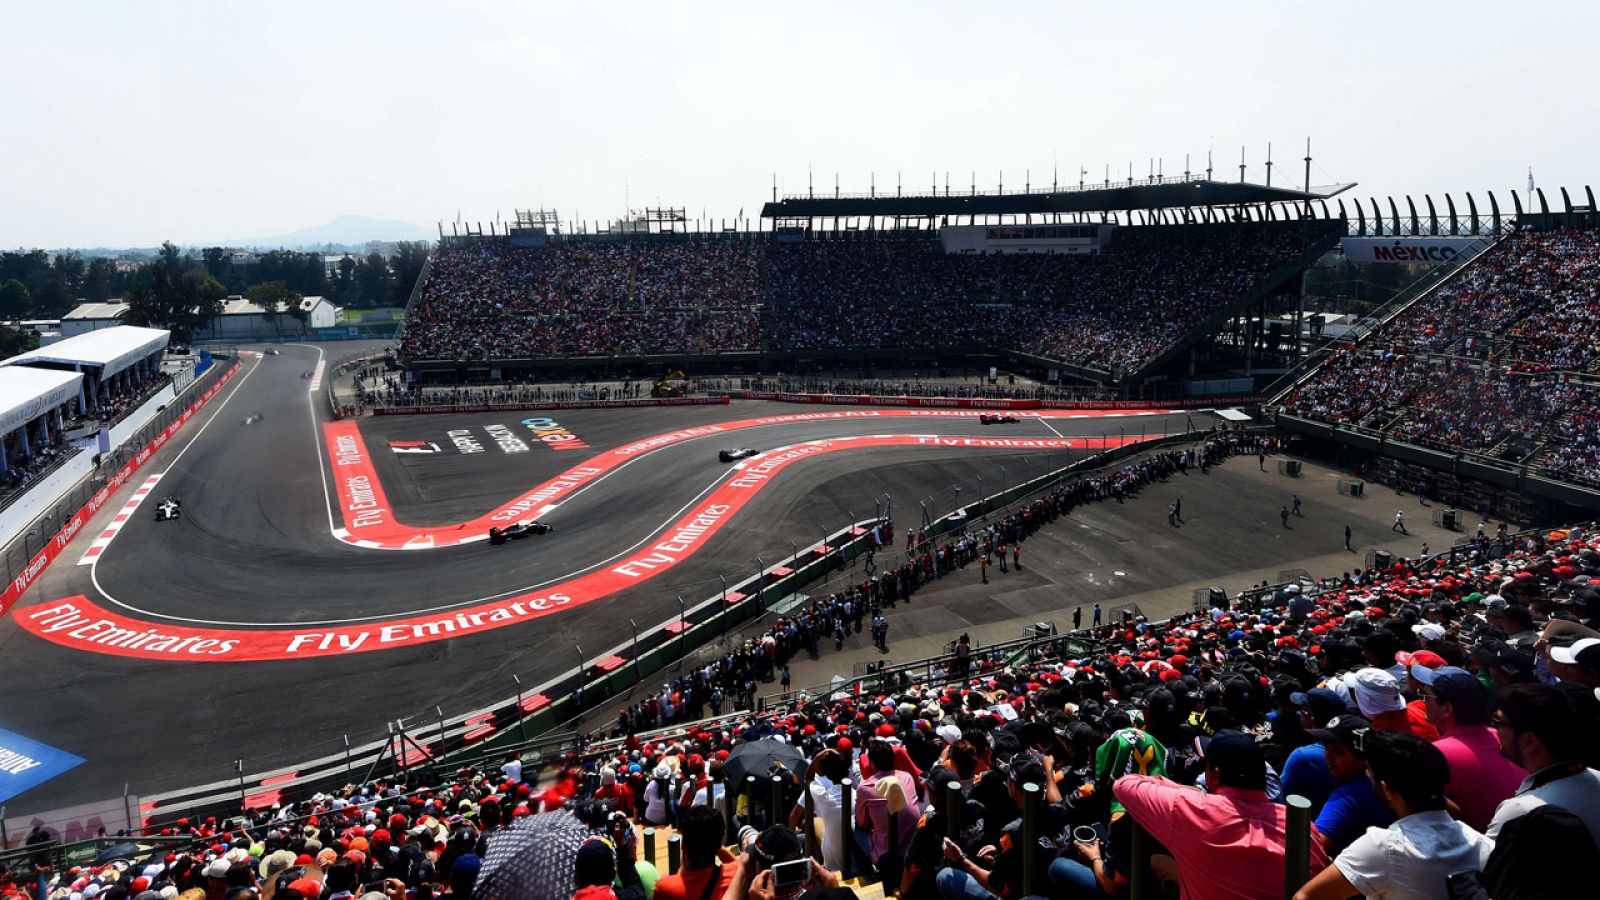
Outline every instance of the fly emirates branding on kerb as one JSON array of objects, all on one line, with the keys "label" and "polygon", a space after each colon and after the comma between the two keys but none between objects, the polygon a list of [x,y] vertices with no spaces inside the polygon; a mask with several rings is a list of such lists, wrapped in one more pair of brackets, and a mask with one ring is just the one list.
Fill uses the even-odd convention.
[{"label": "fly emirates branding on kerb", "polygon": [[[530,443],[511,427],[501,424],[489,424],[478,429],[470,428],[451,429],[446,434],[449,443],[415,440],[389,440],[389,447],[395,454],[435,454],[445,452],[451,448],[463,455],[483,454],[493,447],[508,455],[530,452]],[[590,446],[553,419],[546,417],[534,417],[522,420],[520,424],[531,432],[532,443],[557,451],[586,449]]]}]

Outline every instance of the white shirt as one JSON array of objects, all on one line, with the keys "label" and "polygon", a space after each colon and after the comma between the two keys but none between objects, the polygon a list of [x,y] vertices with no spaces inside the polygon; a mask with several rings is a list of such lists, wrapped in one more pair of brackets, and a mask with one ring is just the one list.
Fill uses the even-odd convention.
[{"label": "white shirt", "polygon": [[[727,787],[721,782],[715,782],[705,787],[698,789],[694,794],[691,801],[691,806],[697,806],[715,805],[725,797]],[[708,791],[711,795],[708,798]]]},{"label": "white shirt", "polygon": [[514,759],[503,764],[502,770],[506,778],[513,782],[520,783],[522,780],[522,762],[518,759]]},{"label": "white shirt", "polygon": [[1419,813],[1400,819],[1388,828],[1370,828],[1339,855],[1333,863],[1351,884],[1367,898],[1435,900],[1446,895],[1446,881],[1450,875],[1464,871],[1481,871],[1493,849],[1493,842],[1472,828],[1451,818],[1447,812],[1440,810]]},{"label": "white shirt", "polygon": [[1497,808],[1487,828],[1487,836],[1497,840],[1502,826],[1542,805],[1553,805],[1569,811],[1582,820],[1595,840],[1600,844],[1600,770],[1584,769],[1575,775],[1552,779],[1533,788],[1534,781],[1543,774],[1543,770],[1526,778],[1513,796],[1503,801]]},{"label": "white shirt", "polygon": [[[820,820],[821,846],[825,867],[836,871],[842,868],[845,834],[841,826],[843,812],[840,786],[818,773],[808,788],[813,799],[815,817]],[[855,821],[851,810],[851,822]]]}]

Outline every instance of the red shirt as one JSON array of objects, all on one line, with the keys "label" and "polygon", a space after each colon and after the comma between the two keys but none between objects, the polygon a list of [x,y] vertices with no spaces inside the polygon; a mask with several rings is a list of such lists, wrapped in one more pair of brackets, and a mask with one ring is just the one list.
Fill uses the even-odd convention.
[{"label": "red shirt", "polygon": [[[1139,824],[1172,852],[1178,865],[1181,893],[1185,900],[1236,898],[1280,900],[1284,895],[1286,808],[1269,800],[1264,791],[1222,787],[1214,793],[1204,793],[1161,777],[1127,775],[1114,781],[1113,794]],[[1313,876],[1327,866],[1328,860],[1321,840],[1310,841],[1310,872]]]},{"label": "red shirt", "polygon": [[[653,895],[654,900],[700,900],[709,879],[717,870],[713,868],[690,870],[686,869],[676,874],[664,876],[657,881]],[[738,867],[735,863],[722,863],[719,883],[709,895],[710,900],[720,900],[737,873]]]}]

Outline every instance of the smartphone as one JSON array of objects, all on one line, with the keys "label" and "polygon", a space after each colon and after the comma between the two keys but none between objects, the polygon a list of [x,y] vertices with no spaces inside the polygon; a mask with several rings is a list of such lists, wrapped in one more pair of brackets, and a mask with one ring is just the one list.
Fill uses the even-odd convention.
[{"label": "smartphone", "polygon": [[794,887],[802,884],[809,878],[811,869],[809,858],[802,858],[795,860],[776,863],[771,866],[774,880],[774,887],[779,888]]}]

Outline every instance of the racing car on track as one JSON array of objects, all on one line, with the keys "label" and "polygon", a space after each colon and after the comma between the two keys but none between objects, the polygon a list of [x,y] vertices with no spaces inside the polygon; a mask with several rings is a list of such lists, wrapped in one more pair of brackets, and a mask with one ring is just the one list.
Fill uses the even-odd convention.
[{"label": "racing car on track", "polygon": [[156,509],[155,521],[175,520],[181,518],[181,502],[169,496],[162,499]]},{"label": "racing car on track", "polygon": [[554,530],[550,524],[534,520],[512,523],[505,528],[491,527],[488,535],[490,543],[496,545],[503,544],[510,540],[520,539],[533,535],[542,535]]},{"label": "racing car on track", "polygon": [[725,463],[747,458],[755,455],[760,451],[750,448],[730,448],[719,451],[719,460]]},{"label": "racing car on track", "polygon": [[980,424],[1014,424],[1018,422],[1017,417],[1009,415],[984,413],[979,416]]}]

